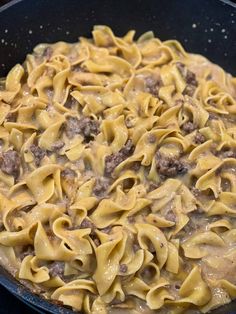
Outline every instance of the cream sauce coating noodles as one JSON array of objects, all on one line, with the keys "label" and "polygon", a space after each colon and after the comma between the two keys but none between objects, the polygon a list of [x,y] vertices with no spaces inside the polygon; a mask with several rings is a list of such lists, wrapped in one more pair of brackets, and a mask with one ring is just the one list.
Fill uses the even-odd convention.
[{"label": "cream sauce coating noodles", "polygon": [[122,38],[116,37],[107,26],[94,26],[92,39],[83,38],[72,44],[62,42],[38,45],[22,65],[17,64],[0,83],[0,261],[3,266],[32,290],[44,297],[88,314],[125,313],[206,313],[236,298],[236,84],[236,79],[203,57],[187,53],[177,40],[159,41],[150,31],[134,41],[134,31],[130,31]]}]

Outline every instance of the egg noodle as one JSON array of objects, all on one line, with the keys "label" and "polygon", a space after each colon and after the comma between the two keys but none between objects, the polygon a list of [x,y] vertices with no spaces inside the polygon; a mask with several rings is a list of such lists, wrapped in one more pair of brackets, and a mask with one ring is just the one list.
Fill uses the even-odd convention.
[{"label": "egg noodle", "polygon": [[149,31],[134,42],[134,31],[130,31],[123,37],[116,37],[107,26],[94,26],[92,39],[82,38],[76,43],[39,44],[27,58],[23,65],[17,64],[0,83],[0,263],[28,288],[44,297],[88,314],[125,313],[204,313],[230,302],[236,295],[236,79],[200,55],[187,54],[180,43],[174,40],[160,41]]}]

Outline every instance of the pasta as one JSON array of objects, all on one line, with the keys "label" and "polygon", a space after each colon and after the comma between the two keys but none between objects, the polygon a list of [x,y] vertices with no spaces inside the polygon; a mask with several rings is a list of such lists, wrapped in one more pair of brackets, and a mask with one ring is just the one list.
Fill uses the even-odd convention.
[{"label": "pasta", "polygon": [[87,314],[130,313],[206,313],[236,298],[236,171],[236,79],[200,55],[188,54],[176,40],[160,41],[149,31],[134,41],[135,31],[130,31],[123,37],[116,37],[108,26],[94,26],[92,39],[80,38],[79,42],[72,44],[62,42],[38,45],[26,59],[23,65],[17,64],[1,82],[0,91],[0,263],[19,280],[46,299],[55,301]]}]

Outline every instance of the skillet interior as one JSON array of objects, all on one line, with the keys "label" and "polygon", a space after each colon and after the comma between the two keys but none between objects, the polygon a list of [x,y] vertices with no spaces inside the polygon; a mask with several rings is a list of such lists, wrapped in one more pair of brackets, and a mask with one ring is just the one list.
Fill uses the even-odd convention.
[{"label": "skillet interior", "polygon": [[[236,75],[236,42],[233,37],[236,32],[236,5],[231,6],[221,0],[190,0],[175,1],[157,0],[115,0],[111,1],[107,0],[100,1],[96,0],[85,1],[71,0],[53,0],[49,1],[41,0],[34,1],[28,0],[17,0],[0,9],[1,26],[0,31],[0,77],[5,75],[15,63],[23,61],[27,53],[31,51],[36,44],[43,42],[55,42],[61,40],[72,42],[77,40],[78,35],[89,36],[93,25],[100,24],[108,25],[120,36],[130,29],[136,29],[138,34],[152,29],[161,40],[175,38],[184,45],[187,51],[203,54],[212,61],[219,64],[227,71]],[[68,314],[73,312],[45,301],[34,295],[15,280],[4,270],[0,267],[0,284],[23,301],[50,313],[57,313]],[[236,314],[236,309],[236,301],[211,313],[215,314]]]}]

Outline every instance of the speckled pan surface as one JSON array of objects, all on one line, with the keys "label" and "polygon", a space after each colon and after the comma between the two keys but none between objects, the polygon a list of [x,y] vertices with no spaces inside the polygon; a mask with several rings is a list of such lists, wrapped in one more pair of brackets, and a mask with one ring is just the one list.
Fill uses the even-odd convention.
[{"label": "speckled pan surface", "polygon": [[[72,42],[77,40],[78,36],[89,36],[93,25],[100,24],[105,24],[110,26],[116,34],[121,35],[132,28],[137,30],[138,35],[152,29],[159,38],[164,39],[176,38],[184,45],[187,51],[203,54],[214,62],[220,64],[226,71],[236,74],[236,6],[231,6],[224,2],[217,0],[168,0],[112,0],[92,0],[88,1],[72,0],[24,0],[22,1],[15,1],[0,9],[0,77],[4,75],[15,63],[23,61],[27,53],[31,51],[35,45],[41,42],[54,42],[62,40]],[[35,296],[23,288],[4,271],[0,269],[0,283],[13,293],[25,301],[50,313],[60,313],[67,314],[73,312],[41,300],[38,296]],[[236,303],[232,303],[228,306],[217,309],[216,314],[236,314]]]}]

